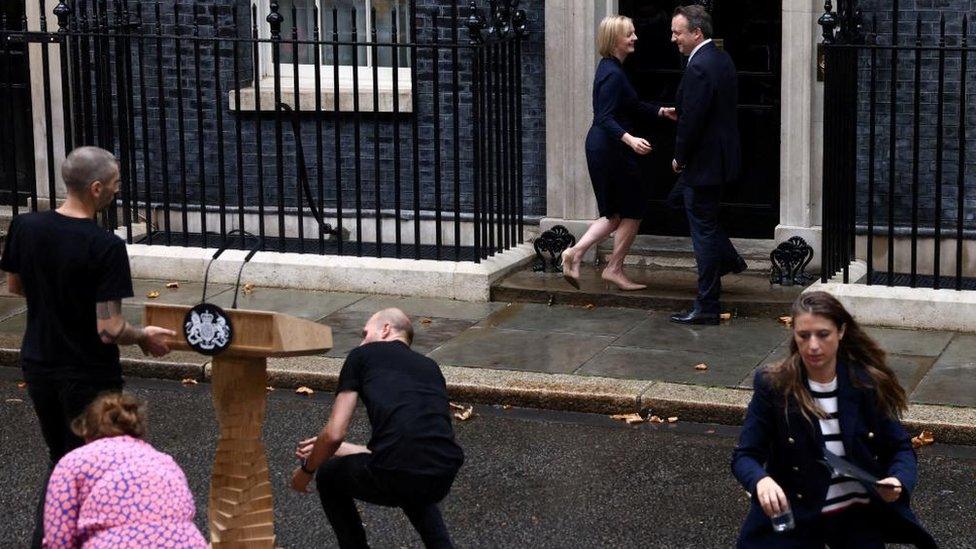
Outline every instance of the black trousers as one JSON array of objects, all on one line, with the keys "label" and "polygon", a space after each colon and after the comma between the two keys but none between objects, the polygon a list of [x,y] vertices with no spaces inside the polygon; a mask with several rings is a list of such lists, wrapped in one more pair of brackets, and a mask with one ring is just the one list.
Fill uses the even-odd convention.
[{"label": "black trousers", "polygon": [[340,548],[368,548],[365,532],[354,499],[384,506],[402,508],[427,548],[453,548],[452,543],[437,504],[449,491],[455,475],[437,476],[415,475],[371,470],[369,466],[371,454],[363,453],[330,459],[318,469],[316,479],[319,496],[326,515],[333,528]]},{"label": "black trousers", "polygon": [[695,303],[695,308],[706,314],[720,314],[721,277],[733,269],[739,256],[726,233],[719,224],[721,185],[690,187],[679,182],[673,189],[667,203],[673,207],[683,206],[688,220],[698,271],[698,294]]},{"label": "black trousers", "polygon": [[47,484],[51,472],[59,460],[70,451],[86,443],[71,431],[70,424],[100,393],[107,391],[120,391],[124,383],[121,378],[102,380],[63,380],[39,378],[29,378],[27,389],[40,424],[41,432],[49,451],[49,466],[40,487],[39,501],[35,517],[35,527],[32,539],[32,547],[41,548],[43,536],[43,514]]}]

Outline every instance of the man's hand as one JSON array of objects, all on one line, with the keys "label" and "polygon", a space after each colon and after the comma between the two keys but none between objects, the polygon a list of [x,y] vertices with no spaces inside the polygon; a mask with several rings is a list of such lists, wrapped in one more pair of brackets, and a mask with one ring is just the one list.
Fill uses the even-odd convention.
[{"label": "man's hand", "polygon": [[676,159],[672,159],[672,168],[675,174],[680,174],[683,170],[683,166],[679,165]]},{"label": "man's hand", "polygon": [[299,467],[293,471],[291,484],[291,488],[297,492],[302,493],[312,493],[313,490],[308,486],[313,476],[305,472]]},{"label": "man's hand", "polygon": [[142,329],[143,336],[137,343],[144,354],[150,354],[155,357],[160,357],[170,353],[169,338],[176,337],[176,332],[161,327],[153,326],[146,326]]},{"label": "man's hand", "polygon": [[902,493],[902,485],[899,479],[895,477],[888,477],[877,482],[876,485],[879,494],[885,502],[890,503],[897,501],[900,497]]},{"label": "man's hand", "polygon": [[659,116],[668,119],[672,121],[677,121],[678,117],[676,110],[676,108],[672,107],[662,107],[659,111]]},{"label": "man's hand", "polygon": [[299,442],[296,448],[295,455],[299,460],[303,460],[307,459],[311,454],[315,442],[318,437],[310,437],[312,438],[305,439]]}]

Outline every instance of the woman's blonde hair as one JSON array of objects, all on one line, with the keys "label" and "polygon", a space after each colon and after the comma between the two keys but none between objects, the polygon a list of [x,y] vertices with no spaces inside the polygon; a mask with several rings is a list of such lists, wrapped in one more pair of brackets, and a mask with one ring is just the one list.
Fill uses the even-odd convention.
[{"label": "woman's blonde hair", "polygon": [[130,393],[116,392],[110,392],[102,394],[93,401],[80,416],[74,419],[71,426],[74,433],[85,440],[90,441],[114,436],[127,435],[137,438],[142,438],[146,432],[145,404],[139,399]]},{"label": "woman's blonde hair", "polygon": [[598,52],[602,57],[607,58],[613,56],[615,46],[618,38],[626,35],[627,28],[633,26],[632,18],[620,15],[607,15],[601,22],[598,28],[596,43]]}]

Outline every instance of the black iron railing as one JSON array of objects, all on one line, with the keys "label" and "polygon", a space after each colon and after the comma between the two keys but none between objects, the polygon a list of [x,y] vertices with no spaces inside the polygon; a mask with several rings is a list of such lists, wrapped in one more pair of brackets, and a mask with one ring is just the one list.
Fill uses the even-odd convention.
[{"label": "black iron railing", "polygon": [[[840,2],[841,13],[831,13],[831,1],[819,23],[824,27],[824,116],[822,281],[841,273],[843,282],[851,282],[849,267],[858,256],[866,261],[867,273],[864,283],[976,290],[976,273],[968,263],[966,247],[973,245],[976,234],[976,186],[967,170],[967,159],[976,158],[966,131],[975,118],[967,109],[973,47],[968,44],[968,15],[959,16],[959,32],[948,34],[944,14],[936,21],[915,20],[911,38],[903,39],[898,1],[894,0],[886,32],[880,34],[876,17],[865,33],[863,16],[852,1]],[[926,35],[922,28],[938,29]]]},{"label": "black iron railing", "polygon": [[[525,15],[514,0],[492,1],[486,18],[473,1],[444,2],[430,10],[419,10],[414,0],[396,2],[390,14],[370,13],[364,34],[361,14],[311,11],[312,25],[299,25],[299,9],[283,15],[276,0],[266,12],[244,1],[204,3],[170,0],[150,3],[131,0],[62,0],[55,5],[56,30],[42,15],[38,29],[29,29],[26,20],[0,24],[0,93],[10,93],[16,81],[31,82],[29,64],[10,64],[16,45],[39,44],[42,80],[43,110],[32,115],[46,127],[48,202],[55,205],[55,140],[63,140],[65,150],[87,143],[113,150],[120,159],[123,183],[116,206],[105,221],[111,228],[124,227],[130,244],[246,247],[241,237],[228,235],[237,228],[261,236],[266,250],[385,257],[405,257],[476,262],[523,242],[521,41],[525,31]],[[7,175],[0,185],[13,194],[28,192],[34,209],[38,207],[35,188]],[[64,132],[55,127],[53,112],[64,112]],[[52,57],[60,58],[60,74],[52,74]],[[46,14],[46,0],[31,0]],[[53,100],[58,83],[64,101]],[[4,167],[17,158],[3,154]]]}]

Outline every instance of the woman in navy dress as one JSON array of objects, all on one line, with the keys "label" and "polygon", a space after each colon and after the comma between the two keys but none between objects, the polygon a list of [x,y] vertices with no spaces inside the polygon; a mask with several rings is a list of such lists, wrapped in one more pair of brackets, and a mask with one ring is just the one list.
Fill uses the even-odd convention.
[{"label": "woman in navy dress", "polygon": [[576,244],[563,252],[562,257],[564,276],[569,283],[578,288],[579,266],[586,251],[616,231],[613,252],[601,276],[603,280],[623,290],[639,290],[647,286],[628,280],[623,270],[623,261],[635,237],[648,202],[647,190],[641,182],[638,173],[637,156],[651,153],[652,147],[648,140],[632,135],[638,118],[665,117],[675,121],[675,110],[639,100],[622,67],[622,63],[633,50],[637,39],[632,20],[625,16],[611,15],[603,19],[598,29],[597,44],[602,58],[596,70],[593,88],[593,123],[587,135],[585,148],[588,168],[596,198],[600,218],[592,224]]},{"label": "woman in navy dress", "polygon": [[[937,546],[909,508],[917,480],[917,461],[909,436],[898,417],[907,409],[907,396],[885,359],[885,354],[835,298],[826,292],[809,292],[799,297],[793,306],[791,354],[783,363],[757,372],[754,379],[754,392],[732,461],[733,474],[751,496],[751,507],[739,535],[738,548],[837,548],[882,549],[886,543],[908,543],[925,548]],[[830,452],[880,480],[870,483],[844,475],[826,463]],[[794,527],[778,533],[772,523],[787,525],[789,512]]]}]

